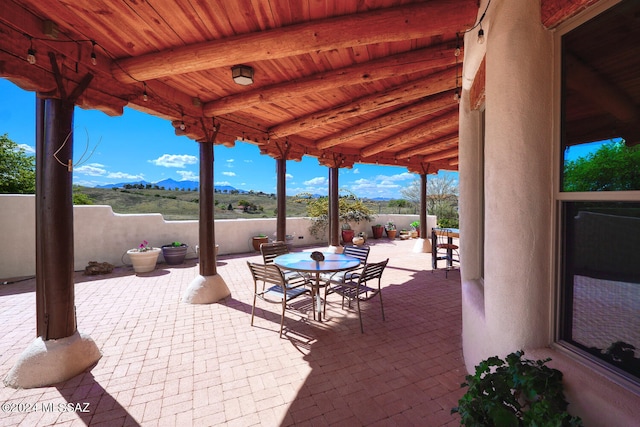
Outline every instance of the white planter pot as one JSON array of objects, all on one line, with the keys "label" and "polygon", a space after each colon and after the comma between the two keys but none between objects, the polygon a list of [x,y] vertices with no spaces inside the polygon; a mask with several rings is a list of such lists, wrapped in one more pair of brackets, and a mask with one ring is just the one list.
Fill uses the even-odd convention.
[{"label": "white planter pot", "polygon": [[144,273],[154,271],[158,257],[161,252],[161,248],[151,248],[149,251],[140,252],[136,249],[132,249],[127,251],[133,266],[135,273]]}]

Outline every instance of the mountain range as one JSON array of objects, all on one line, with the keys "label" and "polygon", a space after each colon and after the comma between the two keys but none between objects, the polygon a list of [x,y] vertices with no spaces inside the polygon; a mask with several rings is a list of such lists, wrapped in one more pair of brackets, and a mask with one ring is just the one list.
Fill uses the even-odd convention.
[{"label": "mountain range", "polygon": [[[199,187],[199,182],[190,180],[178,181],[171,178],[152,183],[143,180],[132,182],[126,182],[102,185],[96,188],[121,188],[127,185],[136,185],[141,184],[145,186],[149,184],[163,188],[166,190],[177,190],[196,191]],[[239,193],[247,193],[246,190],[237,189],[228,185],[224,185],[222,186],[214,186],[215,191],[224,192],[230,192],[235,190]]]}]

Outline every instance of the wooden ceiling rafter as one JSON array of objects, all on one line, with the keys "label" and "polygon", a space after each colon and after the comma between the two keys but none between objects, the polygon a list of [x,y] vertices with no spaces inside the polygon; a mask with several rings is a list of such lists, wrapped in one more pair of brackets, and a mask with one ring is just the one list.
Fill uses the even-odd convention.
[{"label": "wooden ceiling rafter", "polygon": [[396,153],[396,158],[409,158],[416,155],[426,155],[434,152],[452,147],[458,144],[458,134],[456,131],[445,136],[427,141],[423,140],[415,144],[415,146],[409,149],[403,150]]},{"label": "wooden ceiling rafter", "polygon": [[448,111],[437,117],[428,120],[408,129],[391,136],[376,143],[372,144],[361,150],[360,155],[363,157],[370,157],[383,151],[387,151],[417,140],[424,139],[429,136],[448,130],[450,131],[458,126],[458,113],[457,109]]},{"label": "wooden ceiling rafter", "polygon": [[431,74],[427,78],[423,77],[381,92],[370,94],[349,103],[312,113],[285,123],[278,124],[269,129],[270,133],[280,137],[298,133],[310,129],[341,121],[350,118],[398,105],[404,104],[417,99],[455,89],[456,66]]},{"label": "wooden ceiling rafter", "polygon": [[339,132],[317,140],[317,149],[326,149],[335,146],[345,144],[351,140],[375,133],[390,126],[394,126],[414,120],[426,115],[433,114],[444,109],[449,108],[456,102],[453,98],[454,93],[452,89],[441,93],[426,97],[418,101],[370,120],[365,121],[357,125],[349,127]]},{"label": "wooden ceiling rafter", "polygon": [[341,68],[314,74],[306,77],[231,95],[215,100],[207,102],[204,107],[204,114],[226,114],[267,102],[277,102],[283,99],[303,96],[308,94],[335,89],[335,87],[360,84],[396,76],[402,72],[409,74],[422,71],[453,66],[456,62],[454,54],[455,48],[451,43],[443,43],[438,45],[413,51],[406,52]]}]

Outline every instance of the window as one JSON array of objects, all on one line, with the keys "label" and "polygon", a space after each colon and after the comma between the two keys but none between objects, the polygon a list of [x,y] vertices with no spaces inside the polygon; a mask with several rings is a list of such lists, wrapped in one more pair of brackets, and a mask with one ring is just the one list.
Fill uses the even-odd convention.
[{"label": "window", "polygon": [[562,63],[560,180],[557,195],[560,208],[560,297],[558,337],[561,342],[609,367],[635,382],[640,383],[640,190],[640,123],[638,109],[640,102],[640,27],[633,16],[640,16],[640,1],[624,0],[562,35],[561,44]]}]

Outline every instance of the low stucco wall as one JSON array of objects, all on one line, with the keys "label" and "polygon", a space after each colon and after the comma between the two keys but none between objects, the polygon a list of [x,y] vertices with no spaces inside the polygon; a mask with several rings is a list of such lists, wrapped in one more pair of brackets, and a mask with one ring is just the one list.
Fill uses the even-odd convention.
[{"label": "low stucco wall", "polygon": [[[126,251],[137,246],[144,240],[157,247],[177,240],[190,246],[188,258],[198,257],[195,250],[199,240],[198,220],[176,221],[166,221],[161,214],[118,214],[113,212],[110,206],[92,206],[74,206],[74,270],[83,270],[89,261],[108,262],[117,266],[130,263]],[[4,244],[0,245],[0,279],[30,276],[35,275],[35,197],[31,195],[0,195],[0,231]],[[215,238],[219,248],[219,254],[245,253],[252,251],[251,237],[263,233],[275,240],[276,218],[260,218],[256,219],[215,220]],[[326,239],[315,239],[308,230],[311,221],[307,218],[287,218],[287,234],[293,236],[292,245],[301,246],[327,243]],[[374,222],[383,224],[392,220],[399,228],[409,228],[410,223],[419,219],[418,215],[378,215]],[[355,232],[364,231],[371,235],[371,223],[354,224]],[[435,226],[436,218],[428,216],[428,229]]]}]

